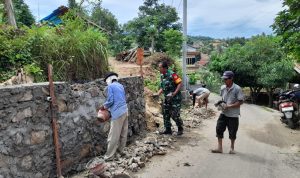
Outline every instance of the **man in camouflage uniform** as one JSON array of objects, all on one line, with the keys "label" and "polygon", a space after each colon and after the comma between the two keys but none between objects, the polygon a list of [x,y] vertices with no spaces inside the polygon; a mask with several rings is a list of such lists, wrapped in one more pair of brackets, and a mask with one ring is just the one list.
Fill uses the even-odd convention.
[{"label": "man in camouflage uniform", "polygon": [[164,121],[165,131],[164,131],[159,134],[172,134],[171,126],[171,122],[170,118],[171,118],[175,121],[178,128],[177,136],[178,135],[182,135],[183,133],[183,123],[180,117],[180,112],[182,96],[181,95],[180,88],[182,87],[182,83],[181,79],[177,74],[170,70],[168,70],[168,64],[165,60],[164,62],[159,63],[159,68],[161,75],[161,80],[160,89],[156,95],[160,95],[162,92],[164,95],[165,99],[163,105],[163,117]]}]

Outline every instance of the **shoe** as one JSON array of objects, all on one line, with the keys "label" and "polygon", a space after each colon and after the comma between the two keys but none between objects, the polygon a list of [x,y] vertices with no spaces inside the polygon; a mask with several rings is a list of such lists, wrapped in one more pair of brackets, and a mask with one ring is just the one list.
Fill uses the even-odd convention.
[{"label": "shoe", "polygon": [[172,135],[172,131],[171,128],[166,128],[165,131],[161,132],[159,132],[160,135],[165,134],[167,134]]},{"label": "shoe", "polygon": [[178,130],[177,135],[179,136],[183,134],[183,127],[178,127]]}]

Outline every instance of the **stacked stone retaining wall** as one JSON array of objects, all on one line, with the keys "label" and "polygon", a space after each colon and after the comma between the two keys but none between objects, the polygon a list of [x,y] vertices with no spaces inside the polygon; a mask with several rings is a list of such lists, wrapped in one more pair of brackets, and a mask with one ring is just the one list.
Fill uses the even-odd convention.
[{"label": "stacked stone retaining wall", "polygon": [[[0,87],[0,178],[21,177],[35,178],[56,177],[55,155],[49,105],[47,98],[49,96],[48,83],[36,83],[38,84]],[[61,161],[63,174],[70,174],[70,173],[83,170],[86,162],[90,158],[104,153],[106,149],[106,140],[109,129],[109,122],[103,123],[99,125],[95,124],[96,110],[105,101],[105,89],[106,85],[102,80],[97,80],[92,82],[83,84],[70,84],[59,82],[55,82],[55,92],[57,100],[58,108],[57,116],[58,120],[60,145],[61,147]],[[128,135],[129,141],[135,135],[139,133],[146,128],[144,91],[143,87],[143,79],[139,77],[121,78],[120,81],[124,86],[126,91],[129,110],[129,131]]]}]

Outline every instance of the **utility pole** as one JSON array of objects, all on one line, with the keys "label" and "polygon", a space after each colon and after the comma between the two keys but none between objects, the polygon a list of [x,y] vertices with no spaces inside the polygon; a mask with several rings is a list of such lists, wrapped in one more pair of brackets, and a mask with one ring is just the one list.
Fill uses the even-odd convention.
[{"label": "utility pole", "polygon": [[13,7],[12,0],[5,0],[5,7],[8,19],[9,26],[10,25],[14,27],[17,28],[16,21],[15,19]]},{"label": "utility pole", "polygon": [[186,65],[187,49],[187,0],[183,0],[183,38],[184,38],[182,46],[182,73],[183,77],[182,75],[183,81],[183,91],[186,91],[187,87],[186,89],[187,82],[186,73]]}]

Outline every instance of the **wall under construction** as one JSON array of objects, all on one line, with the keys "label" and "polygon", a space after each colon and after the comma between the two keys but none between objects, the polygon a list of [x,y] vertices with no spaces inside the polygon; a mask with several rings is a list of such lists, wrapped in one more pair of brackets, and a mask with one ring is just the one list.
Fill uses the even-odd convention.
[{"label": "wall under construction", "polygon": [[[55,156],[51,123],[49,102],[45,99],[49,96],[48,83],[39,83],[30,85],[21,85],[5,87],[0,88],[0,178],[21,177],[35,178],[54,177],[56,176]],[[63,174],[83,170],[89,158],[103,154],[106,149],[106,140],[109,129],[109,122],[98,125],[95,124],[96,109],[105,101],[104,92],[106,85],[102,80],[97,80],[92,82],[83,84],[79,84],[55,83],[55,92],[58,105],[58,113],[59,137],[61,149],[61,164]],[[146,128],[144,91],[143,79],[139,77],[132,77],[120,79],[120,83],[124,84],[126,91],[129,110],[129,131],[128,136],[130,141],[132,136],[139,133]]]}]

